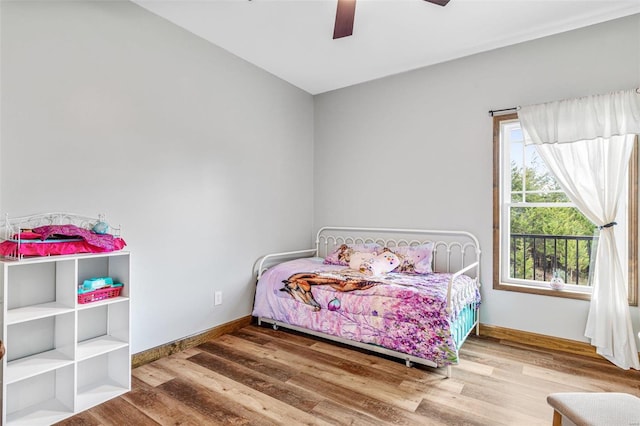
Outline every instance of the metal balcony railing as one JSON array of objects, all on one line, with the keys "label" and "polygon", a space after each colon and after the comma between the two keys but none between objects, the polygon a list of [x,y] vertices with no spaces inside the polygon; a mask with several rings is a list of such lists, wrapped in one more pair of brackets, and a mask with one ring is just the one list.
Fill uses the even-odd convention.
[{"label": "metal balcony railing", "polygon": [[589,270],[592,247],[594,236],[571,236],[527,234],[510,234],[510,272],[512,278],[529,279],[540,281],[549,281],[553,275],[556,270],[565,283],[579,285],[589,285]]}]

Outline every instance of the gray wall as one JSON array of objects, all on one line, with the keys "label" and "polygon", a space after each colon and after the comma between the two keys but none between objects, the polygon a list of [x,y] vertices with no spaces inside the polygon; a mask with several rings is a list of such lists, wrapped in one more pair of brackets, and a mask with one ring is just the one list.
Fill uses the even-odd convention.
[{"label": "gray wall", "polygon": [[[484,301],[480,314],[483,323],[577,340],[587,340],[583,337],[589,302],[492,290],[492,121],[488,110],[596,94],[640,86],[640,14],[630,17],[453,61],[321,95],[315,97],[314,179],[315,225],[357,225],[462,229],[471,231],[480,238],[483,250],[482,273]],[[635,331],[639,329],[637,308],[632,308]]]},{"label": "gray wall", "polygon": [[[132,350],[137,352],[178,339],[249,314],[253,298],[252,265],[258,256],[267,252],[310,246],[312,233],[313,103],[312,96],[129,2],[74,1],[1,2],[1,83],[0,212],[18,215],[60,210],[93,216],[105,212],[110,223],[121,224],[132,255]],[[214,308],[214,290],[223,290],[223,304]]]}]

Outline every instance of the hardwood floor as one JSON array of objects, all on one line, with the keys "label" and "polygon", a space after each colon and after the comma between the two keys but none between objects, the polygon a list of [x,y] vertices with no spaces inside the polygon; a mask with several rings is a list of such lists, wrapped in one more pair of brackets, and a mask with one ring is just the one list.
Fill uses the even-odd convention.
[{"label": "hardwood floor", "polygon": [[133,386],[131,392],[63,421],[58,425],[199,425],[222,424],[276,425],[316,424],[395,425],[551,425],[552,409],[546,404],[546,396],[551,392],[580,391],[608,391],[625,392],[640,396],[640,372],[621,370],[606,361],[534,348],[473,336],[462,346],[460,364],[453,367],[452,378],[444,377],[445,370],[419,366],[407,369],[404,363],[287,331],[251,325],[236,332],[134,369],[132,373]]}]

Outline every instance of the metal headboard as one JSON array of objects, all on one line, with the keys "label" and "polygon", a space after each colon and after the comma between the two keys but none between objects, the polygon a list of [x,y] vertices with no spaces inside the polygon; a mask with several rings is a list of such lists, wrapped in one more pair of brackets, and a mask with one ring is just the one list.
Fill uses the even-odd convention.
[{"label": "metal headboard", "polygon": [[479,262],[481,253],[478,239],[472,234],[465,231],[445,230],[388,228],[343,227],[322,227],[317,232],[315,242],[315,248],[268,254],[258,259],[254,265],[254,271],[259,278],[270,262],[283,260],[289,258],[318,256],[325,257],[341,244],[376,243],[386,247],[411,246],[432,242],[434,246],[434,253],[432,261],[432,269],[437,272],[454,272],[464,270],[471,265],[476,265],[467,271],[475,270],[474,278],[480,278]]},{"label": "metal headboard", "polygon": [[[434,246],[434,253],[432,261],[433,270],[437,272],[454,272],[480,260],[480,248],[478,239],[472,234],[466,231],[418,229],[346,227],[321,227],[316,234],[316,256],[325,257],[342,244],[375,243],[385,247],[414,246],[431,242]],[[480,275],[478,267],[476,276]]]}]

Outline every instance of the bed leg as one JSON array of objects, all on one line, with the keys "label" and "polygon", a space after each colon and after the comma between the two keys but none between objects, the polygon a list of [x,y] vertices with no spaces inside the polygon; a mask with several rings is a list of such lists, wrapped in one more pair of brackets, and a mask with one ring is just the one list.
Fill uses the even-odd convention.
[{"label": "bed leg", "polygon": [[413,365],[413,363],[408,359],[406,359],[405,362],[405,364],[407,368],[411,368]]},{"label": "bed leg", "polygon": [[451,378],[452,373],[452,369],[451,365],[447,365],[446,368],[446,376],[447,378]]},{"label": "bed leg", "polygon": [[274,323],[273,325],[272,323],[272,327],[274,331],[275,330],[277,331],[278,329],[278,325]]}]

